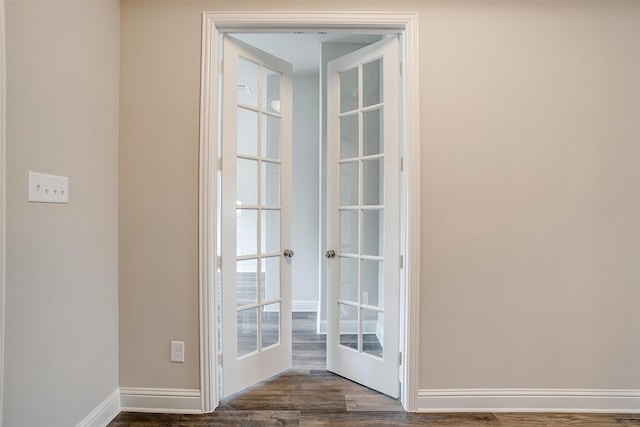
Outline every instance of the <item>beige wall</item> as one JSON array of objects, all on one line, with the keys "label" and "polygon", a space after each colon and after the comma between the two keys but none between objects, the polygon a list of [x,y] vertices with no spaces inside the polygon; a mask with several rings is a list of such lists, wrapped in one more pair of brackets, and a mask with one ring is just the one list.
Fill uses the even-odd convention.
[{"label": "beige wall", "polygon": [[[117,202],[119,48],[119,3],[115,1],[6,1],[7,82],[7,203],[6,320],[4,403],[4,426],[70,426],[78,423],[118,388]],[[69,176],[69,205],[27,203],[27,171]]]},{"label": "beige wall", "polygon": [[[119,236],[120,256],[120,386],[125,387],[199,388],[198,270],[198,165],[200,58],[200,17],[197,11],[185,14],[174,3],[153,3],[139,5],[121,4],[121,84]],[[185,364],[169,363],[171,340],[185,341]]]},{"label": "beige wall", "polygon": [[[420,26],[422,178],[422,244],[420,388],[640,388],[640,311],[636,309],[640,296],[640,192],[640,85],[640,3],[636,2],[313,2],[269,1],[271,10],[399,10],[420,12]],[[205,10],[265,10],[263,1],[124,2],[121,7],[122,42],[120,234],[121,386],[198,388],[197,261],[197,166],[201,12]],[[171,339],[187,340],[187,362],[183,365],[168,364],[168,346]]]},{"label": "beige wall", "polygon": [[421,369],[422,388],[469,388],[478,387],[640,389],[640,377],[640,193],[640,2],[538,2],[511,4],[493,3],[474,6],[461,3],[428,6],[421,29],[422,165],[422,245],[423,267]]}]

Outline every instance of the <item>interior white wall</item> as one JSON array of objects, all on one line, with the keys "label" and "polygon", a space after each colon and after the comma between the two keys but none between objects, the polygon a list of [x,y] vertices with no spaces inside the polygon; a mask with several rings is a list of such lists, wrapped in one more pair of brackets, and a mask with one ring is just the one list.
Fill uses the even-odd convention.
[{"label": "interior white wall", "polygon": [[[120,60],[120,6],[117,0],[103,1],[6,1],[7,95],[7,143],[6,196],[7,210],[5,375],[4,380],[4,427],[37,426],[68,427],[80,422],[118,389],[118,242],[117,238],[118,156],[118,111]],[[69,176],[69,205],[27,203],[27,174],[29,170]]]},{"label": "interior white wall", "polygon": [[295,253],[292,265],[292,294],[294,311],[317,311],[319,288],[319,269],[320,257],[319,234],[319,124],[320,120],[319,79],[319,75],[293,75],[293,155],[292,240]]}]

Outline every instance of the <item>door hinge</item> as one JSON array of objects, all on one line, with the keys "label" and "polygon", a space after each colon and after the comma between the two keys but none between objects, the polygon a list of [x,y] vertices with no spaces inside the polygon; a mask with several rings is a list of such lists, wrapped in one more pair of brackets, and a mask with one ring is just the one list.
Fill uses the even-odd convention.
[{"label": "door hinge", "polygon": [[402,365],[403,360],[402,357],[402,350],[401,352],[400,350],[399,355],[398,361],[399,365]]},{"label": "door hinge", "polygon": [[222,158],[218,158],[217,163],[218,171],[221,171],[222,169]]},{"label": "door hinge", "polygon": [[403,61],[400,61],[399,65],[400,75],[401,76],[403,76]]},{"label": "door hinge", "polygon": [[400,267],[401,269],[404,268],[404,262],[403,264],[404,258],[404,257],[402,254],[400,257]]},{"label": "door hinge", "polygon": [[222,261],[221,256],[217,256],[217,269],[220,270],[221,270],[222,266]]},{"label": "door hinge", "polygon": [[404,158],[401,157],[400,160],[400,171],[404,171]]}]

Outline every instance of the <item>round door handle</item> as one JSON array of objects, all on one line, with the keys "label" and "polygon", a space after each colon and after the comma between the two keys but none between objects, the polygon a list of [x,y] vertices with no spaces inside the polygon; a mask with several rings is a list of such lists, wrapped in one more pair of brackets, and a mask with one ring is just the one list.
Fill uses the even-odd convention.
[{"label": "round door handle", "polygon": [[294,254],[294,251],[289,249],[286,249],[284,252],[284,257],[289,258],[293,258]]},{"label": "round door handle", "polygon": [[325,258],[330,259],[331,259],[335,258],[336,254],[334,250],[327,250],[325,253]]}]

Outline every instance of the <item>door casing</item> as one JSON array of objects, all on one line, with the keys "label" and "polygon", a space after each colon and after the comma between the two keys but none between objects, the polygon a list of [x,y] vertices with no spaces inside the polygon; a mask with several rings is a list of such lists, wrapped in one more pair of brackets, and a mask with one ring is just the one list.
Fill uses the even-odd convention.
[{"label": "door casing", "polygon": [[202,16],[201,99],[200,116],[199,179],[199,302],[201,412],[212,412],[218,405],[220,376],[218,371],[216,294],[215,287],[218,265],[217,240],[218,215],[216,206],[218,199],[218,181],[219,120],[221,109],[218,83],[221,77],[219,62],[222,34],[235,32],[288,33],[307,30],[320,31],[339,31],[353,33],[400,33],[402,42],[401,52],[403,87],[401,95],[402,151],[403,162],[401,206],[401,246],[403,259],[400,314],[401,334],[401,401],[406,411],[415,411],[418,387],[417,377],[419,364],[420,239],[410,236],[420,236],[420,136],[418,42],[418,14],[412,13],[359,12],[204,12]]}]

